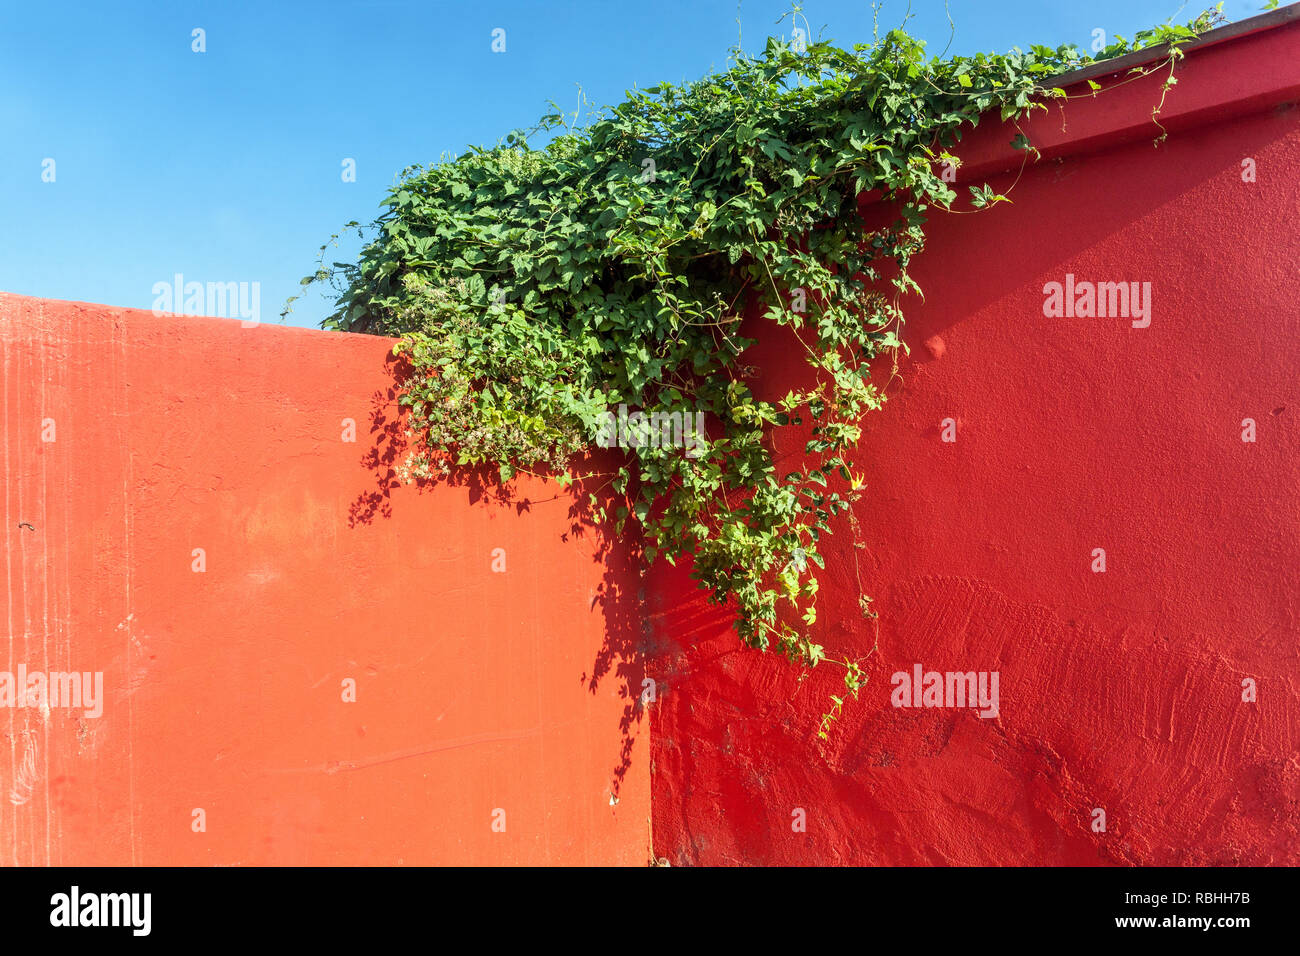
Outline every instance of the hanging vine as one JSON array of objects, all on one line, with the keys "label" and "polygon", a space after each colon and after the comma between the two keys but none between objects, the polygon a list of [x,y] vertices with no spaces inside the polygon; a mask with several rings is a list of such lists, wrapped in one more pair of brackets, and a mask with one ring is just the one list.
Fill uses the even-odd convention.
[{"label": "hanging vine", "polygon": [[[899,29],[853,48],[770,39],[757,57],[736,51],[729,69],[695,82],[636,90],[580,127],[553,111],[533,130],[432,166],[407,168],[388,195],[358,262],[323,265],[302,283],[331,281],[340,294],[328,328],[396,335],[411,372],[401,384],[412,440],[401,475],[411,481],[490,462],[505,483],[524,470],[567,484],[590,475],[572,473],[593,445],[618,443],[623,460],[603,478],[624,503],[608,515],[591,493],[596,520],[639,524],[646,562],[690,557],[693,577],[714,601],[735,607],[737,634],[751,648],[774,649],[808,668],[830,658],[812,638],[823,537],[866,491],[852,461],[864,415],[885,401],[869,370],[874,357],[901,349],[902,297],[920,292],[908,269],[924,245],[927,216],[989,207],[1008,199],[982,183],[960,198],[942,173],[960,165],[952,151],[963,131],[989,116],[1017,119],[1067,97],[1049,78],[1094,61],[1071,47],[927,59],[923,44]],[[809,367],[805,384],[772,402],[755,397],[741,323],[748,309],[763,320],[744,328],[759,336],[767,322],[788,329]],[[1134,78],[1168,69],[1162,104],[1183,44],[1219,20],[1209,11],[1187,26],[1163,26],[1111,44],[1096,60],[1167,43],[1157,61],[1132,71]],[[799,470],[782,471],[774,457],[774,435],[788,428],[804,443]],[[898,212],[890,224],[870,229],[859,212],[858,196],[870,191]],[[856,695],[865,677],[861,660],[839,659],[847,692]],[[687,440],[695,412],[704,414],[705,433]],[[821,727],[823,736],[844,702],[837,696]],[[1022,134],[1013,143],[1031,157],[1034,148]],[[863,615],[874,619],[870,598],[859,596]]]}]

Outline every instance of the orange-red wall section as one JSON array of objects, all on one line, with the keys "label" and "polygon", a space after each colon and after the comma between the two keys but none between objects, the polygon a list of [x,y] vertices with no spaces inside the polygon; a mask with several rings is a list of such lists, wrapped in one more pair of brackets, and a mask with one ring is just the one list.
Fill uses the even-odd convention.
[{"label": "orange-red wall section", "polygon": [[7,641],[0,648],[0,672],[103,672],[102,714],[61,705],[0,708],[0,862],[7,864],[644,864],[649,842],[648,747],[636,659],[638,580],[621,549],[575,527],[570,494],[524,480],[508,504],[463,485],[381,491],[370,452],[392,442],[388,340],[16,297],[0,296],[5,565],[0,577]]}]

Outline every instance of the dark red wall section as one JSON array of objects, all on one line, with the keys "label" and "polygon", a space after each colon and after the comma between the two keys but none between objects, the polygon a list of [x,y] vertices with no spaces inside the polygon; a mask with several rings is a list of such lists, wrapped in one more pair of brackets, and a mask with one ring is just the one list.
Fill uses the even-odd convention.
[{"label": "dark red wall section", "polygon": [[[725,613],[707,603],[680,569],[655,568],[650,594],[653,633],[663,649],[653,742],[655,853],[676,864],[1279,864],[1300,862],[1300,247],[1300,25],[1292,24],[1190,53],[1164,113],[1170,139],[1154,149],[1150,110],[1159,95],[1155,79],[1056,108],[1027,127],[1047,156],[1024,170],[1007,203],[977,215],[932,215],[927,248],[913,270],[926,298],[905,303],[911,358],[902,362],[885,410],[868,419],[859,457],[869,487],[860,508],[862,581],[881,616],[869,684],[825,742],[815,732],[841,677],[827,664],[805,680],[780,660],[740,648]],[[846,521],[828,545],[816,634],[833,656],[866,656],[877,638],[859,613]],[[893,708],[890,675],[920,663],[928,670],[1000,672],[1000,716],[989,720],[959,708]],[[1136,329],[1129,318],[1045,318],[1043,285],[1075,279],[1152,283],[1151,325]],[[752,364],[767,370],[760,389],[777,396],[802,376],[797,350],[765,329]],[[965,177],[1020,165],[996,125],[967,138]],[[797,470],[799,447],[780,448],[783,470]],[[1002,192],[1017,178],[1014,168],[991,181]],[[1257,683],[1258,700],[1242,701],[1244,679]],[[1243,419],[1254,420],[1257,440],[1243,443]],[[943,420],[955,420],[956,442],[943,442]],[[1105,549],[1106,572],[1093,572],[1095,548]],[[1106,831],[1094,831],[1095,810],[1105,811]],[[792,827],[802,809],[807,832]]]}]

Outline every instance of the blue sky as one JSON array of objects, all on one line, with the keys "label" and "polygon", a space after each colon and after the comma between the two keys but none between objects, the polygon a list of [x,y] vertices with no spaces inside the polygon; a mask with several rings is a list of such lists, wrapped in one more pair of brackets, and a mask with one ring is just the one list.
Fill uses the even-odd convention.
[{"label": "blue sky", "polygon": [[[182,273],[187,282],[260,282],[261,320],[272,322],[314,264],[319,246],[349,220],[369,221],[399,170],[475,144],[489,144],[545,114],[548,99],[571,111],[579,105],[579,86],[592,103],[618,102],[627,87],[696,78],[724,66],[741,24],[745,50],[760,49],[767,35],[789,35],[785,0],[648,0],[482,0],[472,3],[425,0],[291,0],[171,0],[75,3],[2,1],[0,18],[0,291],[150,309],[154,284]],[[1131,37],[1135,30],[1171,19],[1185,23],[1211,2],[1162,0],[948,0],[956,31],[951,53],[1074,42],[1086,51],[1097,28]],[[845,45],[871,39],[872,11],[866,0],[803,0],[811,32]],[[940,53],[950,35],[943,0],[912,0],[909,29]],[[330,300],[313,291],[296,303],[291,324],[314,325],[331,311]],[[1225,0],[1224,13],[1233,21],[1258,13],[1264,0]],[[905,0],[887,0],[880,16],[882,30],[897,25],[909,8]],[[491,52],[493,29],[505,29],[506,52]],[[194,28],[205,30],[206,53],[192,51]],[[356,182],[342,181],[342,162],[356,162]],[[54,182],[42,181],[47,159],[54,159]]]}]

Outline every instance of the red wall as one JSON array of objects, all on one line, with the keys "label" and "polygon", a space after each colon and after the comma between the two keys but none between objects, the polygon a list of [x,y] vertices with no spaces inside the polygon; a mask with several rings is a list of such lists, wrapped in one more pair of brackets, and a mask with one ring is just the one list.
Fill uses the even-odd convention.
[{"label": "red wall", "polygon": [[[1156,150],[1149,109],[1159,97],[1156,79],[1071,103],[1026,127],[1047,156],[1025,171],[1007,204],[977,215],[931,216],[928,247],[914,268],[927,299],[906,302],[910,348],[884,412],[871,415],[859,457],[869,488],[861,508],[863,581],[881,616],[870,682],[825,743],[814,731],[841,676],[827,664],[803,682],[780,660],[740,648],[725,613],[709,605],[681,571],[657,567],[651,582],[651,621],[664,655],[651,671],[661,684],[653,736],[655,853],[676,864],[1300,864],[1300,313],[1300,109],[1300,24],[1294,23],[1191,52],[1162,118],[1172,135]],[[920,662],[929,670],[999,671],[1001,716],[987,720],[961,709],[894,709],[890,675]],[[1068,274],[1090,281],[1151,281],[1152,324],[1135,329],[1128,318],[1045,318],[1043,286]],[[858,611],[845,524],[829,544],[816,633],[832,655],[867,655],[874,640]],[[1008,130],[987,127],[965,141],[966,180],[1020,164]],[[767,370],[760,389],[779,395],[802,374],[797,350],[765,327],[752,364]],[[1258,702],[1241,701],[1245,677],[1258,682]],[[1106,549],[1106,573],[1093,573],[1093,548]],[[956,420],[956,442],[941,441],[941,421]],[[1257,442],[1242,442],[1243,418],[1256,421]],[[1106,832],[1092,831],[1094,808],[1106,811]],[[1242,181],[1244,158],[1255,160],[1256,182]],[[805,810],[807,832],[792,830],[795,809]],[[794,471],[799,447],[780,447]],[[1003,192],[1014,171],[991,180]]]},{"label": "red wall", "polygon": [[[654,761],[654,854],[681,863],[1299,863],[1300,526],[1299,337],[1300,110],[1300,26],[1286,25],[1194,51],[1162,116],[1172,136],[1153,150],[1154,79],[1078,101],[1025,127],[1046,155],[1014,185],[1013,202],[976,216],[935,216],[915,272],[927,299],[908,303],[911,354],[864,439],[863,582],[881,614],[870,684],[824,743],[814,730],[840,675],[826,665],[805,681],[779,660],[739,648],[727,618],[679,571],[656,567],[646,598],[622,546],[583,525],[572,494],[522,480],[508,502],[487,482],[389,489],[395,428],[384,340],[0,295],[7,633],[0,669],[103,671],[106,699],[98,719],[64,709],[0,708],[0,862],[18,864],[644,863],[649,849],[650,755]],[[890,707],[890,675],[920,662],[928,669],[998,671],[1001,715]],[[1123,319],[1043,317],[1044,282],[1151,281],[1154,313],[1149,329]],[[829,543],[817,636],[833,655],[866,655],[874,640],[859,614],[845,529]],[[964,143],[965,175],[1008,187],[1022,155],[1006,149],[1009,131],[983,126]],[[759,390],[779,395],[803,373],[790,344],[766,328],[752,363],[767,370]],[[634,700],[645,674],[658,680],[653,739]],[[1258,701],[1241,701],[1243,678],[1258,682]],[[1257,442],[1242,443],[1242,419],[1255,419]],[[341,441],[344,418],[356,420],[356,443]],[[940,440],[945,418],[957,421],[957,441]],[[1093,809],[1106,810],[1107,831],[1092,832]],[[193,548],[205,548],[207,571],[193,572]],[[356,680],[356,702],[341,700],[344,679]],[[1091,570],[1097,547],[1106,549],[1106,573]],[[805,811],[807,832],[792,831],[793,810]],[[495,548],[505,549],[506,572],[492,572]]]},{"label": "red wall", "polygon": [[[648,742],[630,693],[640,694],[638,579],[620,548],[575,525],[570,494],[522,481],[508,504],[472,486],[381,491],[380,477],[393,436],[386,340],[0,295],[0,348],[3,357],[4,567],[0,613],[7,613],[7,647],[0,647],[0,670],[103,671],[106,693],[101,717],[64,709],[0,708],[0,862],[8,864],[644,864],[649,842]],[[346,417],[356,420],[356,443],[342,441]],[[343,702],[343,680],[356,680],[356,702]],[[195,547],[206,551],[206,572],[193,571]],[[206,811],[206,832],[194,832],[195,808]],[[42,441],[43,419],[54,419],[54,442]],[[491,570],[497,548],[505,550],[505,573]],[[505,810],[505,832],[491,829],[497,808]]]}]

